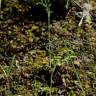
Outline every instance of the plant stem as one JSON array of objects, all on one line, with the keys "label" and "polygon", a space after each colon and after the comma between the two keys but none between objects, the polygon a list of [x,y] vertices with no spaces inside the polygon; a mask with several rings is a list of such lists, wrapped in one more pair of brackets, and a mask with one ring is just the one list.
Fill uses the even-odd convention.
[{"label": "plant stem", "polygon": [[[51,15],[50,5],[45,8],[47,8],[48,20],[48,46],[49,58],[49,66],[52,67],[51,64],[51,38],[50,25],[50,13]],[[50,82],[50,96],[52,96],[51,87],[52,89],[52,82],[53,74],[53,70],[51,75]]]},{"label": "plant stem", "polygon": [[48,38],[49,48],[48,47],[49,53],[49,64],[51,68],[51,39],[50,26],[50,13],[48,11],[48,32],[49,32],[48,36],[49,34]]}]

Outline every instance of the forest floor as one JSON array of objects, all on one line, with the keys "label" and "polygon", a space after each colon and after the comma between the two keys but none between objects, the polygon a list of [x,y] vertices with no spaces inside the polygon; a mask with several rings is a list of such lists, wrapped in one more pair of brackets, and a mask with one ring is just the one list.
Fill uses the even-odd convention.
[{"label": "forest floor", "polygon": [[[0,21],[0,96],[49,96],[49,95],[51,91],[51,96],[96,96],[96,21],[95,21],[90,24],[87,24],[83,23],[79,28],[78,24],[80,20],[77,19],[71,11],[70,12],[65,18],[66,19],[55,20],[51,20],[50,29],[51,38],[50,36],[51,47],[50,50],[52,67],[49,64],[49,52],[48,48],[49,44],[49,40],[48,36],[49,36],[48,26],[47,22],[37,21],[25,19],[24,17],[23,22],[20,21],[20,18],[14,18],[3,21]],[[96,14],[95,11],[94,9],[94,14]]]}]

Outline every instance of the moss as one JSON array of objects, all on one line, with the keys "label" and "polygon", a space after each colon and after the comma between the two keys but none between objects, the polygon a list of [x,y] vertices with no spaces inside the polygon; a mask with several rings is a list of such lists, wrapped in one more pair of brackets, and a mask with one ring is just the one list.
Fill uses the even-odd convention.
[{"label": "moss", "polygon": [[[56,96],[57,94],[67,96],[79,96],[82,92],[80,85],[80,81],[81,82],[85,92],[86,92],[86,95],[94,95],[96,92],[96,87],[95,89],[96,81],[96,70],[95,66],[96,62],[95,56],[96,58],[96,45],[96,41],[95,37],[96,33],[95,25],[92,21],[92,25],[82,24],[82,26],[78,28],[78,23],[79,21],[72,15],[71,17],[71,14],[67,16],[64,20],[51,20],[51,26],[50,24],[51,32],[51,52],[50,52],[52,57],[51,61],[52,65],[50,68],[49,64],[49,60],[48,43],[48,27],[46,22],[37,21],[37,22],[32,19],[32,17],[30,21],[28,17],[24,17],[24,12],[26,13],[27,9],[24,10],[24,5],[18,5],[20,9],[19,12],[21,12],[20,17],[17,16],[17,19],[14,19],[14,17],[9,19],[4,17],[4,20],[1,21],[0,34],[0,63],[2,66],[2,68],[0,66],[0,96],[6,96],[7,92],[13,96],[21,95],[25,96],[29,95],[30,96],[42,96],[49,95],[51,90],[52,92],[52,96]],[[7,79],[9,80],[9,87],[7,84]],[[53,73],[52,82],[50,80]],[[79,82],[76,74],[77,74],[80,80]],[[7,74],[8,78],[6,79],[5,74]],[[50,87],[50,82],[52,83],[51,89]],[[76,70],[72,67],[74,65]],[[14,60],[13,61],[14,54],[15,56]],[[11,5],[16,7],[17,8],[15,5]],[[4,70],[2,70],[3,67]]]}]

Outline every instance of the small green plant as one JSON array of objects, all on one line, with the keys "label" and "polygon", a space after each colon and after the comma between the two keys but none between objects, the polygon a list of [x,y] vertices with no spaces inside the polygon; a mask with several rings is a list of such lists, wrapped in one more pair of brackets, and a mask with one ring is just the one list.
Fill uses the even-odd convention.
[{"label": "small green plant", "polygon": [[[48,42],[49,48],[48,46],[49,58],[49,64],[52,69],[52,71],[50,81],[50,91],[49,89],[50,93],[49,91],[50,95],[51,96],[52,96],[52,90],[51,92],[53,80],[53,75],[56,68],[56,66],[60,66],[65,63],[69,63],[68,62],[73,60],[71,59],[73,59],[77,56],[75,56],[73,51],[66,47],[62,48],[58,54],[57,55],[53,53],[52,54],[51,44],[52,46],[51,42],[52,44],[51,39],[50,24],[51,8],[50,10],[51,5],[50,0],[46,1],[47,0],[41,0],[36,4],[40,4],[44,6],[48,16],[48,30],[49,34],[48,38],[49,44]],[[73,64],[73,66],[74,70],[76,74],[78,81],[80,84],[83,94],[85,96],[84,94],[85,94],[80,80],[79,77],[79,76],[74,66]],[[67,0],[66,3],[66,8],[67,10],[69,6],[69,2],[72,2],[72,0]]]},{"label": "small green plant", "polygon": [[[49,43],[48,44],[49,48],[48,46],[49,58],[49,64],[51,68],[51,57],[52,59],[51,55],[50,51],[51,53],[51,38],[50,27],[50,23],[51,9],[50,10],[51,5],[50,0],[41,0],[36,4],[40,4],[44,6],[48,16],[47,18],[48,20],[48,35],[49,33],[48,38]],[[50,83],[51,81],[50,87],[51,89],[52,88],[52,77],[51,79]],[[50,96],[52,96],[51,91],[51,90],[50,88]]]},{"label": "small green plant", "polygon": [[[62,48],[59,52],[58,54],[53,54],[52,58],[51,59],[52,68],[51,81],[52,81],[53,81],[53,77],[55,77],[53,75],[57,66],[61,66],[66,63],[68,63],[74,59],[76,57],[73,51],[68,48],[64,47],[66,48]],[[52,86],[52,82],[51,83],[51,87]]]}]

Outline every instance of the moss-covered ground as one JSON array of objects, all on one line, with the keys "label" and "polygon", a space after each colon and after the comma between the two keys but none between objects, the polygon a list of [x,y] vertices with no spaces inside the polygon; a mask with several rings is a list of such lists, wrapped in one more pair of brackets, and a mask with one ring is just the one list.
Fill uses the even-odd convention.
[{"label": "moss-covered ground", "polygon": [[[51,52],[48,51],[49,40],[48,35],[49,35],[47,23],[46,21],[40,21],[32,19],[24,18],[24,14],[21,14],[20,17],[14,18],[16,17],[1,20],[0,23],[0,96],[50,96],[50,91],[52,96],[96,96],[96,21],[92,22],[91,24],[87,24],[83,23],[80,27],[78,26],[79,20],[74,16],[74,12],[76,8],[74,8],[69,10],[71,11],[66,15],[65,19],[53,19],[51,20],[50,29],[51,39],[50,37],[51,45]],[[49,52],[51,55],[51,59],[52,66],[49,65]],[[95,11],[94,9],[93,14],[95,14],[96,15]]]}]

